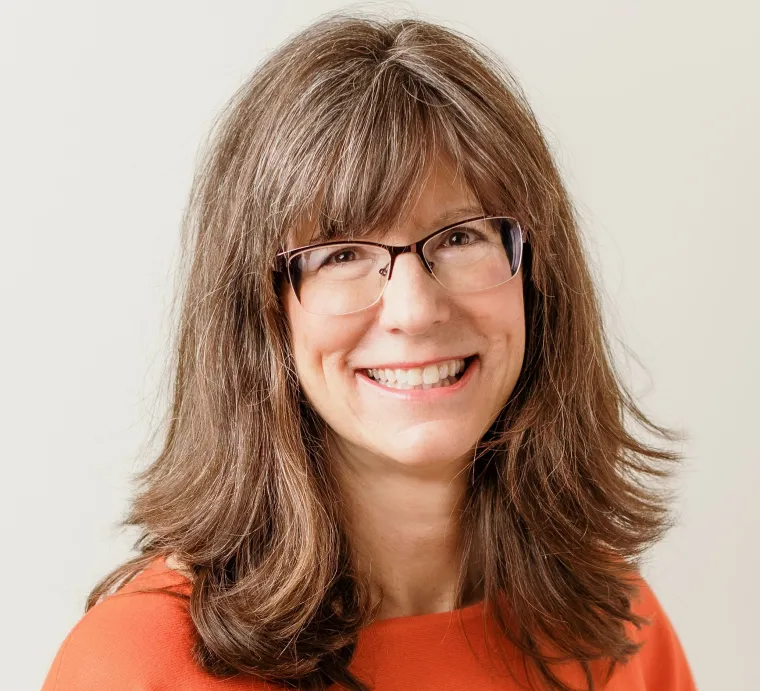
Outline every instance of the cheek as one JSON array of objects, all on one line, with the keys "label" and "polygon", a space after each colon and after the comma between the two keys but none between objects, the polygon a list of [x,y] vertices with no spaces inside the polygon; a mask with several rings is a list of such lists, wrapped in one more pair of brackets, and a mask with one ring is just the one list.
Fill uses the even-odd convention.
[{"label": "cheek", "polygon": [[494,320],[494,329],[504,334],[515,356],[518,350],[521,358],[522,356],[525,344],[525,321],[524,306],[521,292],[509,300],[498,310]]},{"label": "cheek", "polygon": [[469,296],[467,307],[467,311],[482,334],[490,343],[509,343],[511,347],[524,349],[525,333],[525,319],[522,286],[519,281],[514,280],[490,291],[486,291]]},{"label": "cheek", "polygon": [[347,376],[346,357],[356,345],[366,329],[364,322],[350,315],[339,317],[328,317],[309,314],[303,310],[292,294],[285,301],[286,312],[290,325],[292,348],[299,378],[304,392],[310,400],[317,401],[325,397],[329,384],[339,377]]},{"label": "cheek", "polygon": [[526,333],[522,282],[511,281],[506,284],[480,294],[473,294],[468,302],[467,309],[473,323],[486,343],[485,356],[482,361],[483,369],[484,405],[493,406],[495,410],[500,409],[509,398],[519,377],[524,362]]}]

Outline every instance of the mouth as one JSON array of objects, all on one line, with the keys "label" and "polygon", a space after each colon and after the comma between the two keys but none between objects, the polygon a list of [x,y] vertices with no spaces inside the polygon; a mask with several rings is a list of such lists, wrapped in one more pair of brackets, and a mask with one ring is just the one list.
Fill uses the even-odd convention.
[{"label": "mouth", "polygon": [[392,368],[375,368],[359,370],[360,373],[385,388],[400,390],[424,390],[449,387],[454,385],[463,378],[472,364],[477,358],[477,354],[464,358],[443,361],[425,366],[406,369]]}]

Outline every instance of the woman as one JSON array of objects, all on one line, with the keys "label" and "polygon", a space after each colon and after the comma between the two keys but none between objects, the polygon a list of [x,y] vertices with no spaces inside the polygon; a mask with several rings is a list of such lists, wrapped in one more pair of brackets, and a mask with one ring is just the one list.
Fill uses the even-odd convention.
[{"label": "woman", "polygon": [[178,341],[173,408],[163,452],[143,474],[127,523],[142,528],[139,555],[100,582],[87,601],[87,612],[60,648],[44,691],[139,689],[362,689],[692,689],[688,665],[668,619],[636,569],[638,556],[661,535],[669,519],[663,497],[650,481],[665,476],[677,455],[637,440],[623,424],[631,421],[667,442],[675,436],[645,418],[615,374],[571,203],[526,99],[497,57],[459,34],[420,20],[387,21],[335,14],[316,23],[277,49],[237,94],[221,120],[193,189],[186,225],[189,266]]}]

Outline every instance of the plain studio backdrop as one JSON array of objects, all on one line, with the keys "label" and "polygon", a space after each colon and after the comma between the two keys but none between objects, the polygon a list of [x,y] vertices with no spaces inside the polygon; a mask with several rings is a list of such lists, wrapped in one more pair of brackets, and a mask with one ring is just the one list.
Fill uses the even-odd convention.
[{"label": "plain studio backdrop", "polygon": [[[179,224],[198,150],[216,113],[269,50],[339,3],[223,1],[39,2],[4,0],[0,9],[0,230],[2,486],[3,689],[38,690],[58,646],[82,613],[85,597],[95,581],[129,554],[135,535],[116,528],[127,507],[131,474],[156,453],[147,441],[166,404],[161,388],[170,330],[168,308],[174,286]],[[756,662],[760,611],[757,603],[760,461],[758,446],[760,330],[759,146],[760,10],[750,1],[594,1],[432,0],[427,2],[362,5],[394,15],[414,12],[468,33],[500,52],[521,82],[550,141],[578,207],[589,252],[603,290],[609,333],[629,345],[641,364],[620,350],[620,367],[655,420],[686,431],[685,462],[676,482],[678,527],[648,555],[643,568],[677,628],[701,690],[757,690]]]}]

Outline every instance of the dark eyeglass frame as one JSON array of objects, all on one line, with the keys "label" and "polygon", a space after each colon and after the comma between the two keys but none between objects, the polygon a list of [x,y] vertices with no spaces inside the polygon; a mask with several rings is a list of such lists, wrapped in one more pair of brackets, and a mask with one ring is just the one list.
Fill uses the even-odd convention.
[{"label": "dark eyeglass frame", "polygon": [[392,273],[396,258],[402,254],[411,252],[417,254],[428,274],[435,278],[432,268],[423,253],[425,245],[436,236],[461,225],[474,221],[497,219],[505,219],[514,223],[520,231],[519,235],[521,244],[518,261],[513,270],[513,277],[519,270],[523,255],[522,246],[529,243],[524,230],[519,222],[515,217],[507,215],[489,215],[473,217],[457,221],[436,230],[416,242],[403,246],[391,245],[365,240],[338,240],[312,244],[280,252],[275,256],[275,272],[282,274],[291,285],[290,265],[297,254],[320,247],[327,247],[348,244],[378,247],[390,252],[390,264],[386,284],[392,279]]}]

